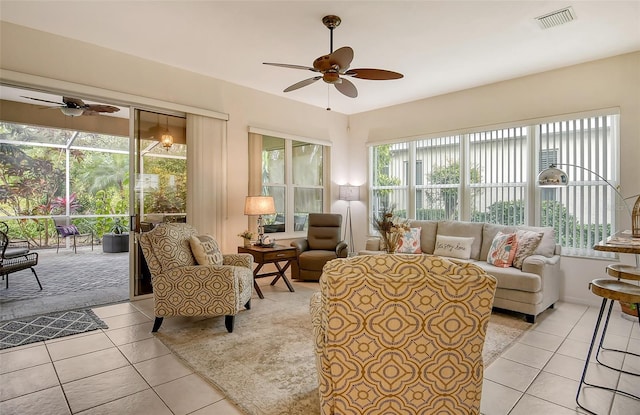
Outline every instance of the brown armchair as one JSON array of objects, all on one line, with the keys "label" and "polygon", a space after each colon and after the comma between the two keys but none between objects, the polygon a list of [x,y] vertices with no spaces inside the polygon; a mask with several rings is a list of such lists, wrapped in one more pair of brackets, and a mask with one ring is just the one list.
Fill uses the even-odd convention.
[{"label": "brown armchair", "polygon": [[341,238],[341,233],[342,215],[338,214],[310,213],[308,217],[308,231],[306,239],[296,239],[289,244],[297,249],[298,257],[298,261],[292,264],[292,278],[304,280],[319,280],[322,273],[323,266],[330,260],[338,258],[344,258],[348,256],[347,245]]}]

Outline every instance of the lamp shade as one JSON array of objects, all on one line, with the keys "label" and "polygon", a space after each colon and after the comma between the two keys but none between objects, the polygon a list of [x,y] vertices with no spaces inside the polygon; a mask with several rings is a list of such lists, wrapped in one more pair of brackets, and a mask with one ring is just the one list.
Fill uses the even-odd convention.
[{"label": "lamp shade", "polygon": [[274,200],[272,196],[247,196],[245,200],[244,215],[262,215],[275,214],[276,212]]},{"label": "lamp shade", "polygon": [[539,187],[564,187],[568,185],[568,177],[566,173],[562,170],[553,165],[544,170],[539,173],[537,179]]},{"label": "lamp shade", "polygon": [[359,186],[341,185],[339,188],[339,200],[350,201],[359,201]]}]

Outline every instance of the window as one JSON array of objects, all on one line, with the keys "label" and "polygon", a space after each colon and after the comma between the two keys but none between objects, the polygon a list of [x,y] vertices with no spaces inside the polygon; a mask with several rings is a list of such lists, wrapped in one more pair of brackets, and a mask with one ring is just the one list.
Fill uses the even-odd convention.
[{"label": "window", "polygon": [[[412,140],[408,142],[380,145],[371,147],[371,215],[379,212],[382,206],[394,207],[394,212],[399,216],[419,219],[448,220],[463,220],[511,225],[553,226],[564,253],[574,255],[596,255],[591,246],[614,232],[616,206],[624,205],[608,182],[615,187],[617,176],[616,165],[619,115],[598,115],[552,122],[475,132],[459,135]],[[535,182],[538,173],[551,164],[557,164],[569,175],[569,187],[561,189],[539,189]]]},{"label": "window", "polygon": [[251,134],[254,144],[259,142],[261,171],[260,180],[260,194],[273,196],[277,214],[263,216],[265,233],[285,233],[302,232],[307,229],[307,218],[309,213],[318,213],[323,212],[325,203],[325,193],[326,173],[325,169],[327,146],[322,144],[309,142],[299,138],[282,138],[274,135],[260,134]]},{"label": "window", "polygon": [[618,140],[618,116],[594,116],[538,125],[539,135],[538,143],[540,154],[553,154],[555,158],[554,162],[569,176],[569,184],[566,188],[548,189],[541,193],[541,223],[556,228],[557,238],[567,253],[580,254],[591,249],[595,243],[610,236],[614,231],[616,205],[625,203],[616,199],[617,173],[615,168],[617,155],[615,150]]}]

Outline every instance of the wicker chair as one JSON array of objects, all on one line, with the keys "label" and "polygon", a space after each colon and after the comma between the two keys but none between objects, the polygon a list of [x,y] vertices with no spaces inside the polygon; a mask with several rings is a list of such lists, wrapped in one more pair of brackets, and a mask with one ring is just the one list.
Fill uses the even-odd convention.
[{"label": "wicker chair", "polygon": [[0,262],[0,274],[5,280],[7,290],[9,286],[9,274],[26,269],[30,269],[34,275],[41,291],[42,287],[36,272],[34,268],[38,262],[38,254],[34,252],[29,252],[29,248],[19,247],[9,247],[10,242],[9,238],[5,232],[0,231],[0,245],[1,249]]},{"label": "wicker chair", "polygon": [[367,255],[330,261],[324,268],[320,283],[320,291],[311,298],[311,307],[319,380],[321,414],[398,414],[411,415],[444,413],[479,414],[483,375],[482,351],[496,287],[496,279],[473,264],[457,264],[443,258],[425,255]]},{"label": "wicker chair", "polygon": [[[237,254],[223,255],[219,252],[217,244],[209,235],[199,235],[193,227],[185,223],[161,223],[152,230],[139,235],[139,242],[151,274],[154,299],[154,307],[155,321],[152,331],[155,332],[159,329],[164,317],[175,316],[225,316],[225,325],[229,333],[233,331],[235,315],[243,308],[250,309],[253,284],[253,257],[249,254]],[[203,255],[193,250],[194,244],[203,239],[207,239],[211,250]],[[198,265],[204,262],[209,264]]]}]

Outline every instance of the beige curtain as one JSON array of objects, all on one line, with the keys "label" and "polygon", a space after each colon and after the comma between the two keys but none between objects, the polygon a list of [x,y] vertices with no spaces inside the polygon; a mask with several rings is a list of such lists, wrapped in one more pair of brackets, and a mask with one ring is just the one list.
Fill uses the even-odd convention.
[{"label": "beige curtain", "polygon": [[227,168],[226,121],[187,113],[187,221],[202,234],[212,234],[220,243],[224,243],[225,227],[227,191]]},{"label": "beige curtain", "polygon": [[249,133],[249,179],[248,196],[260,196],[262,189],[262,141],[263,137],[261,134],[253,133]]}]

